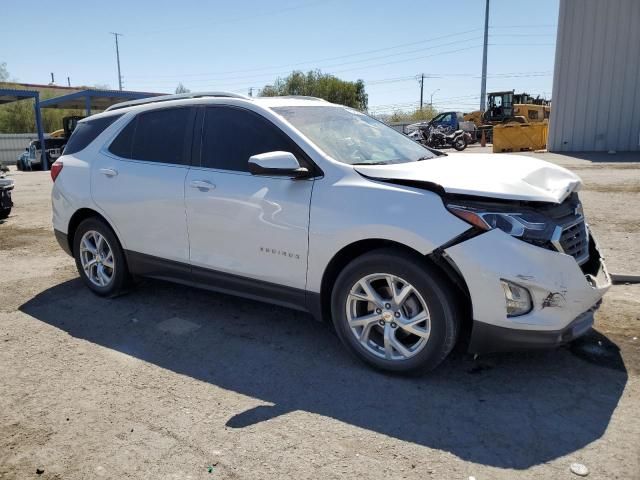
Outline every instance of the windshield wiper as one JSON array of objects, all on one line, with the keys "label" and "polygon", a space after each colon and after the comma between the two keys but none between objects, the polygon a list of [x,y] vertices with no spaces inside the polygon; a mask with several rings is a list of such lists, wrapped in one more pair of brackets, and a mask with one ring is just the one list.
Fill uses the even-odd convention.
[{"label": "windshield wiper", "polygon": [[434,158],[435,157],[429,156],[421,156],[423,157],[419,157],[416,161],[420,161],[427,160]]}]

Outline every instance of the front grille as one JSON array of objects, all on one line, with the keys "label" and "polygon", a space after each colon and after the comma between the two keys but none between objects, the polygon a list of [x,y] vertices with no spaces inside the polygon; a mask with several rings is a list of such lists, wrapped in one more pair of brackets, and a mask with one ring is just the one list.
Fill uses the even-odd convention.
[{"label": "front grille", "polygon": [[574,193],[561,204],[540,209],[554,221],[557,226],[556,231],[553,236],[550,246],[560,252],[573,256],[580,266],[589,260],[589,235],[582,212],[582,208],[577,193]]},{"label": "front grille", "polygon": [[560,251],[574,257],[580,266],[589,259],[589,238],[587,229],[583,218],[581,215],[578,219],[567,225],[561,226],[562,230],[559,241],[553,245]]}]

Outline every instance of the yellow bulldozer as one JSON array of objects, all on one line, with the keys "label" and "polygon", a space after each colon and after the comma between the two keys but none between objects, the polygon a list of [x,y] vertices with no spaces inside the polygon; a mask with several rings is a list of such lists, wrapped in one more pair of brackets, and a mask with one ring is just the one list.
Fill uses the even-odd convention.
[{"label": "yellow bulldozer", "polygon": [[464,115],[464,120],[473,122],[476,126],[480,136],[484,132],[487,141],[491,143],[493,136],[493,126],[498,124],[513,123],[536,123],[548,121],[551,107],[550,101],[539,97],[535,98],[526,93],[515,94],[513,89],[512,91],[491,92],[487,94],[487,110],[483,112],[479,110],[468,113]]}]

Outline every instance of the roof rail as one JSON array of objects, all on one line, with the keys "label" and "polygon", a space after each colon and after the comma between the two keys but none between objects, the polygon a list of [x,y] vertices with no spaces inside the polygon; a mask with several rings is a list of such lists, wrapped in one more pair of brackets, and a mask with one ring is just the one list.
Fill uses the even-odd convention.
[{"label": "roof rail", "polygon": [[200,92],[177,94],[171,94],[163,95],[118,103],[108,107],[105,111],[115,110],[132,106],[176,100],[183,99],[188,99],[210,97],[225,97],[230,98],[251,99],[244,95],[229,92],[219,91],[215,91],[213,92]]},{"label": "roof rail", "polygon": [[326,102],[327,100],[318,97],[301,95],[285,95],[283,96],[277,96],[277,98],[283,98],[300,99],[315,100],[324,101]]}]

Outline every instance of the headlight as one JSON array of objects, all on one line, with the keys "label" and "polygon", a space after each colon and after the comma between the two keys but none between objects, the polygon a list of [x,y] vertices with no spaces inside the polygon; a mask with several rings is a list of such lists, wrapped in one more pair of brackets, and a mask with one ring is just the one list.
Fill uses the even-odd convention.
[{"label": "headlight", "polygon": [[486,210],[480,208],[450,204],[447,207],[450,212],[469,223],[483,230],[499,229],[513,236],[534,241],[546,241],[550,240],[556,227],[555,223],[543,215],[532,211],[509,212]]}]

